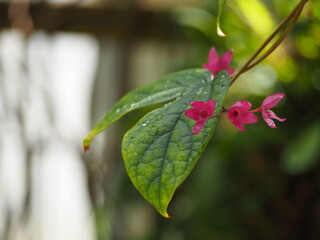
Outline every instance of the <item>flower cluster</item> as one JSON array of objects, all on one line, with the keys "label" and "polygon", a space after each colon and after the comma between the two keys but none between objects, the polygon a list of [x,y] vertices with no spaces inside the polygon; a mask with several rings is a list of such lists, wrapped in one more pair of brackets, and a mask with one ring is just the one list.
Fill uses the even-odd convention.
[{"label": "flower cluster", "polygon": [[[227,112],[226,113],[229,120],[241,131],[245,131],[243,124],[252,124],[256,123],[259,119],[255,114],[255,112],[261,112],[264,120],[270,128],[277,128],[273,119],[275,119],[282,122],[286,120],[286,118],[279,118],[270,108],[274,107],[278,104],[280,100],[284,98],[284,93],[277,93],[267,97],[264,100],[259,108],[250,111],[252,105],[250,102],[241,100],[234,103],[229,109],[230,110],[225,109],[222,113]],[[216,103],[212,98],[206,102],[200,101],[191,102],[193,109],[189,109],[185,111],[185,115],[190,118],[196,121],[193,131],[193,134],[198,134],[203,128],[208,118],[217,117],[221,114],[213,115]]]},{"label": "flower cluster", "polygon": [[[250,102],[241,100],[234,103],[228,110],[226,109],[221,113],[217,115],[213,115],[216,103],[212,98],[206,102],[201,101],[197,101],[191,102],[192,109],[185,110],[185,115],[190,118],[196,121],[195,126],[194,124],[193,134],[198,134],[203,128],[208,118],[217,117],[226,112],[229,120],[241,131],[245,131],[244,124],[252,124],[256,123],[260,119],[254,114],[257,112],[261,112],[264,120],[270,128],[276,128],[275,122],[272,120],[275,119],[282,122],[286,120],[286,118],[279,118],[270,108],[274,107],[278,104],[280,100],[284,98],[284,93],[277,93],[267,97],[258,109],[250,110],[252,106]],[[229,68],[232,58],[232,49],[224,53],[220,59],[215,49],[216,48],[211,48],[209,54],[208,60],[208,64],[203,64],[203,68],[205,68],[211,71],[214,78],[221,70],[226,70],[230,75],[234,73],[234,69]]]}]

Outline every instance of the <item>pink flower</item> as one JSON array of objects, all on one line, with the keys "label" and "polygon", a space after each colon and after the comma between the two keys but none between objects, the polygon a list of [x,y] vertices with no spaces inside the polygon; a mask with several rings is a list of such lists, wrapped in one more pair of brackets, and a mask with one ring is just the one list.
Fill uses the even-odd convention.
[{"label": "pink flower", "polygon": [[196,121],[195,126],[194,124],[193,134],[195,135],[199,133],[203,128],[208,118],[211,117],[214,112],[215,107],[216,103],[213,99],[211,99],[206,102],[200,101],[194,101],[189,104],[193,107],[193,109],[189,109],[185,111],[185,115],[190,118]]},{"label": "pink flower", "polygon": [[258,121],[258,117],[253,113],[248,111],[251,107],[252,106],[250,102],[244,101],[238,101],[232,105],[228,111],[227,115],[229,119],[239,130],[244,131],[245,131],[243,124],[253,124],[257,122]]},{"label": "pink flower", "polygon": [[278,93],[267,97],[268,98],[265,98],[261,105],[257,110],[261,112],[264,120],[268,125],[269,127],[273,128],[277,128],[273,120],[271,119],[275,119],[282,122],[286,120],[286,118],[280,118],[272,111],[270,109],[278,104],[280,100],[284,98],[284,94],[282,93]]},{"label": "pink flower", "polygon": [[210,49],[208,60],[208,64],[203,64],[203,68],[210,70],[214,76],[223,70],[226,70],[230,75],[234,73],[234,69],[229,68],[230,63],[232,59],[232,57],[233,51],[231,50],[228,51],[222,55],[220,59],[214,47]]}]

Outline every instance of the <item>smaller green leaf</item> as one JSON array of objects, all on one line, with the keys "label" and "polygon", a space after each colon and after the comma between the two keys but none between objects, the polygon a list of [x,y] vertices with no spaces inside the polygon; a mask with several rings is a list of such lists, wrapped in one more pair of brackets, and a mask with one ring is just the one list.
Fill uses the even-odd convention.
[{"label": "smaller green leaf", "polygon": [[217,20],[217,34],[221,37],[223,37],[228,36],[221,30],[220,26],[220,23],[222,12],[223,7],[226,2],[226,0],[219,0],[219,6]]},{"label": "smaller green leaf", "polygon": [[302,130],[300,134],[289,142],[283,152],[281,159],[281,164],[286,172],[293,174],[298,174],[306,171],[313,167],[320,158],[320,122],[317,122]]},{"label": "smaller green leaf", "polygon": [[[178,97],[189,84],[192,83],[194,78],[202,79],[204,72],[208,71],[201,69],[193,69],[191,70],[186,70],[171,74],[166,76],[161,79],[146,86],[141,87],[134,90],[130,92],[120,99],[106,114],[95,127],[94,127],[83,141],[83,146],[85,151],[89,149],[91,142],[95,136],[101,132],[106,128],[119,119],[127,113],[136,109],[146,106],[167,101]],[[183,79],[183,82],[177,81],[177,79]]]}]

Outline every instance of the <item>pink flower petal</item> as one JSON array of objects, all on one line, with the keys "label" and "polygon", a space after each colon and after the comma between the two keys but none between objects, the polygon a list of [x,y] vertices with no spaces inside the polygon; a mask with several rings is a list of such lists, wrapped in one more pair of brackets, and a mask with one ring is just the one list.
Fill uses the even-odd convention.
[{"label": "pink flower petal", "polygon": [[196,121],[195,126],[194,124],[193,134],[198,134],[203,128],[207,120],[214,112],[215,107],[216,103],[213,99],[211,99],[206,102],[202,101],[194,101],[189,104],[193,107],[193,109],[189,109],[185,111],[185,115],[190,118]]},{"label": "pink flower petal", "polygon": [[236,119],[233,119],[233,121],[231,121],[234,125],[236,127],[241,131],[245,131],[245,129],[242,123]]},{"label": "pink flower petal", "polygon": [[263,102],[260,108],[259,107],[259,111],[261,111],[264,120],[268,125],[268,126],[272,128],[276,128],[275,122],[271,119],[275,119],[282,122],[286,120],[286,118],[279,118],[273,111],[269,110],[271,108],[275,106],[279,103],[280,100],[284,98],[284,94],[282,93],[278,93],[267,97]]},{"label": "pink flower petal", "polygon": [[231,50],[228,51],[222,55],[220,59],[215,48],[214,47],[210,49],[210,50],[208,58],[208,64],[203,64],[202,67],[211,71],[214,76],[218,73],[223,70],[226,70],[230,75],[234,73],[234,69],[229,68],[230,63],[232,59],[233,51]]},{"label": "pink flower petal", "polygon": [[232,105],[228,111],[228,113],[227,115],[229,119],[239,130],[244,131],[245,131],[243,124],[252,124],[257,122],[258,121],[258,117],[253,113],[248,111],[251,107],[252,106],[250,102],[244,101],[238,101]]},{"label": "pink flower petal", "polygon": [[194,126],[193,132],[191,132],[195,135],[199,133],[204,127],[206,121],[197,121]]},{"label": "pink flower petal", "polygon": [[206,103],[208,115],[210,116],[214,113],[215,105],[216,107],[216,102],[212,99],[211,99],[206,102]]},{"label": "pink flower petal", "polygon": [[252,124],[256,123],[259,119],[254,113],[248,112],[243,116],[241,118],[241,122],[247,124]]},{"label": "pink flower petal", "polygon": [[241,100],[236,102],[230,107],[230,109],[236,107],[240,108],[243,111],[248,111],[252,106],[252,104],[250,102]]},{"label": "pink flower petal", "polygon": [[199,111],[196,109],[189,109],[185,111],[185,115],[190,118],[197,121],[197,119],[198,121],[200,117],[199,116]]},{"label": "pink flower petal", "polygon": [[210,68],[212,68],[218,65],[219,59],[218,55],[215,48],[213,46],[210,50],[208,60],[208,64]]},{"label": "pink flower petal", "polygon": [[234,51],[230,50],[228,51],[222,55],[220,59],[219,60],[219,67],[221,70],[226,69],[228,68],[230,64],[232,59],[233,52]]},{"label": "pink flower petal", "polygon": [[207,108],[206,103],[203,101],[194,101],[190,103],[191,106],[200,111],[206,110]]},{"label": "pink flower petal", "polygon": [[271,110],[267,110],[263,112],[262,113],[263,117],[266,118],[270,118],[275,119],[282,122],[286,120],[286,118],[280,118]]},{"label": "pink flower petal", "polygon": [[207,64],[203,64],[202,67],[206,69],[210,70],[210,66]]},{"label": "pink flower petal", "polygon": [[229,75],[231,75],[236,71],[233,69],[228,68],[228,69],[225,70],[227,71]]},{"label": "pink flower petal", "polygon": [[285,94],[281,93],[276,93],[278,94],[274,94],[267,97],[262,103],[261,107],[265,109],[269,109],[277,105],[281,99],[283,99]]},{"label": "pink flower petal", "polygon": [[270,118],[265,118],[267,119],[264,119],[268,126],[272,128],[277,128],[274,121]]},{"label": "pink flower petal", "polygon": [[267,111],[263,111],[262,114],[264,120],[268,125],[268,126],[272,128],[276,128],[276,126],[273,120],[271,119],[275,119],[282,122],[286,120],[286,118],[279,118],[274,112],[270,110],[265,110]]}]

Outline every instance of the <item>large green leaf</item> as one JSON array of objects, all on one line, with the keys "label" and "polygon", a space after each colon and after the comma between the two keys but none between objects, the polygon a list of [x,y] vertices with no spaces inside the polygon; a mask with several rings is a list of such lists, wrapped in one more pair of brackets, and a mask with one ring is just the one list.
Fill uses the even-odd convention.
[{"label": "large green leaf", "polygon": [[229,76],[226,71],[220,72],[213,80],[210,72],[203,70],[192,70],[170,75],[169,77],[179,89],[173,88],[177,91],[175,95],[176,99],[162,107],[151,112],[145,116],[131,129],[125,134],[122,145],[122,152],[127,171],[133,183],[146,200],[150,202],[163,216],[168,217],[167,208],[170,201],[176,189],[190,173],[203,152],[213,133],[218,118],[210,118],[201,132],[196,135],[191,134],[195,122],[183,114],[190,106],[190,102],[195,101],[206,101],[213,98],[216,102],[215,115],[221,111],[224,98],[229,87]]},{"label": "large green leaf", "polygon": [[192,69],[171,74],[149,85],[137,89],[129,93],[117,102],[96,126],[90,132],[83,142],[85,151],[89,148],[93,137],[127,113],[135,109],[153,104],[173,100],[162,107],[151,112],[144,117],[130,130],[126,134],[123,140],[122,151],[127,171],[134,185],[139,191],[163,216],[168,217],[167,207],[176,189],[189,174],[202,154],[212,135],[218,118],[210,118],[199,134],[193,136],[192,131],[195,121],[186,117],[183,112],[190,107],[190,101],[206,101],[213,98],[216,102],[216,106],[214,114],[218,114],[222,108],[223,101],[229,87],[229,74],[225,71],[221,71],[213,80],[211,72],[205,69]]}]

